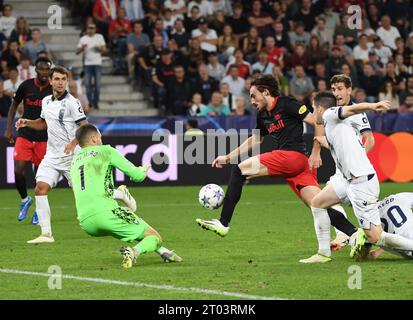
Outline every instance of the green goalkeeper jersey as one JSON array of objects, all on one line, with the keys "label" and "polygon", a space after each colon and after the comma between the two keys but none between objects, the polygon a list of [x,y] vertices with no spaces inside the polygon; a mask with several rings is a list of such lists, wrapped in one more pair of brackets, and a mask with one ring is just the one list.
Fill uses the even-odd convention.
[{"label": "green goalkeeper jersey", "polygon": [[130,177],[132,181],[141,182],[145,179],[146,175],[143,169],[134,165],[123,156],[115,149],[108,145],[102,145],[100,146],[89,146],[84,148],[74,155],[71,167],[71,172],[72,186],[75,198],[78,218],[80,222],[93,215],[110,210],[114,209],[119,206],[116,201],[112,197],[114,189],[113,170],[115,168],[119,169],[125,174]]}]

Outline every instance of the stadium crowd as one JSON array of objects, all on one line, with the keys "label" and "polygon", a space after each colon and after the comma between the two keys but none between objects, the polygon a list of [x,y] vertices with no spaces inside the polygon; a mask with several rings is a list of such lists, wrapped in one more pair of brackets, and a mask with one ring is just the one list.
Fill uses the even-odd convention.
[{"label": "stadium crowd", "polygon": [[[374,101],[385,99],[392,101],[392,112],[413,112],[413,1],[394,0],[382,1],[342,0],[280,0],[276,1],[266,0],[242,1],[218,0],[65,0],[74,16],[81,18],[83,40],[99,36],[108,50],[102,47],[97,53],[111,56],[116,74],[127,74],[137,90],[146,90],[161,113],[177,115],[238,115],[255,114],[255,109],[249,102],[249,87],[253,76],[258,73],[272,74],[278,79],[282,92],[308,104],[315,92],[328,89],[330,76],[340,73],[350,75],[353,81],[353,94],[355,101]],[[33,62],[40,54],[49,55],[46,44],[42,42],[40,30],[36,28],[30,29],[24,17],[13,17],[11,5],[4,5],[0,20],[1,76],[3,80],[0,84],[0,109],[3,110],[19,83],[29,77],[34,77]],[[97,107],[99,99],[94,98],[88,83],[92,76],[99,80],[101,59],[95,65],[85,65],[86,94],[92,106]],[[352,4],[361,7],[361,21],[356,21],[357,11],[348,10]],[[99,81],[95,81],[96,93],[99,97]],[[85,43],[80,40],[78,48],[86,48]]]}]

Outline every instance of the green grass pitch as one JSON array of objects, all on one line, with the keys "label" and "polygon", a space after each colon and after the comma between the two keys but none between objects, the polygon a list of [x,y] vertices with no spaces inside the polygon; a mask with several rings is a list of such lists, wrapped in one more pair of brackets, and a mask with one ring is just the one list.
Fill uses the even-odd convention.
[{"label": "green grass pitch", "polygon": [[[17,222],[18,197],[15,190],[1,190],[0,271],[7,269],[43,273],[47,273],[50,265],[59,265],[64,275],[82,277],[77,279],[62,279],[62,290],[49,290],[48,285],[49,278],[30,274],[0,273],[0,299],[240,299],[235,295],[219,295],[222,291],[237,294],[290,299],[413,299],[412,262],[387,254],[377,261],[357,263],[348,257],[349,248],[333,253],[334,262],[321,265],[302,265],[298,261],[315,253],[317,245],[310,211],[298,199],[286,185],[247,185],[234,215],[230,233],[224,238],[201,229],[195,223],[196,218],[215,218],[219,216],[219,210],[212,212],[202,208],[198,203],[197,195],[200,187],[172,187],[130,188],[138,203],[138,214],[161,233],[166,247],[176,250],[185,260],[179,264],[166,264],[156,254],[147,254],[140,257],[137,265],[130,270],[121,269],[119,249],[122,243],[112,238],[92,238],[82,231],[77,222],[73,196],[70,189],[53,189],[49,196],[52,213],[52,225],[56,243],[35,246],[29,245],[25,242],[39,235],[39,227],[30,225],[30,216],[23,222]],[[353,264],[361,267],[361,290],[350,290],[348,284],[350,275],[348,270]],[[405,191],[412,191],[413,184],[401,184],[383,183],[380,196]],[[123,286],[118,283],[101,283],[86,281],[83,278],[95,278],[170,287]],[[180,290],[173,288],[193,288],[214,290],[217,294]],[[353,222],[355,216],[347,209]],[[30,214],[35,210],[32,204]]]}]

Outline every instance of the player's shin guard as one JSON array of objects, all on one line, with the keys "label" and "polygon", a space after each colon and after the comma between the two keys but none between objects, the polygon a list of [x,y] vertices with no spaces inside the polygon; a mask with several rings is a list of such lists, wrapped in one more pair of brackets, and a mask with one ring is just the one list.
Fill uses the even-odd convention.
[{"label": "player's shin guard", "polygon": [[36,211],[38,216],[39,224],[40,225],[42,234],[47,234],[52,235],[51,226],[51,213],[47,195],[45,196],[35,196],[36,204]]},{"label": "player's shin guard", "polygon": [[237,164],[232,170],[230,179],[223,204],[223,208],[221,212],[220,222],[226,227],[228,226],[230,222],[236,205],[240,199],[244,182],[245,182],[246,178],[242,173]]},{"label": "player's shin guard", "polygon": [[329,257],[331,256],[330,243],[330,229],[331,223],[327,212],[325,209],[310,207],[314,218],[314,225],[319,245],[319,249],[318,253],[323,255]]},{"label": "player's shin guard", "polygon": [[383,231],[381,234],[380,238],[376,245],[382,247],[389,247],[390,249],[406,251],[413,251],[413,240],[403,237],[397,234],[391,234]]},{"label": "player's shin guard", "polygon": [[134,247],[139,253],[140,254],[149,253],[147,252],[152,252],[156,251],[159,247],[161,242],[159,238],[157,236],[153,235],[148,235],[143,239]]},{"label": "player's shin guard", "polygon": [[19,174],[15,172],[15,184],[16,188],[20,195],[21,199],[25,199],[28,195],[27,193],[26,180],[24,175],[20,174]]},{"label": "player's shin guard", "polygon": [[[330,219],[331,223],[335,228],[344,233],[348,236],[350,236],[354,233],[357,232],[357,228],[348,220],[341,210],[345,211],[344,210],[341,206],[335,206],[327,209],[328,215]],[[336,210],[340,208],[342,209],[340,210]]]}]

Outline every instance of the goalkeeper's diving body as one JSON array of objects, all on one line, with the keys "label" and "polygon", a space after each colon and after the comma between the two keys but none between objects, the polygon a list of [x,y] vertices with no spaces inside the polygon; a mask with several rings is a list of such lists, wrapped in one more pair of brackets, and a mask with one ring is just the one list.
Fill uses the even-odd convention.
[{"label": "goalkeeper's diving body", "polygon": [[[112,236],[127,243],[138,241],[135,247],[122,246],[121,251],[123,259],[122,266],[129,269],[136,261],[138,256],[145,253],[155,252],[161,256],[165,262],[179,262],[183,260],[176,253],[161,246],[162,240],[158,232],[135,214],[136,203],[125,186],[121,186],[115,190],[113,180],[113,169],[116,168],[120,170],[135,182],[141,182],[145,179],[149,164],[141,167],[136,167],[124,157],[115,149],[108,145],[102,145],[101,135],[98,129],[92,124],[88,124],[79,128],[76,132],[76,137],[82,150],[75,154],[71,167],[72,185],[75,198],[78,219],[82,229],[91,236]],[[129,207],[121,207],[114,198],[123,198],[125,203]],[[126,193],[125,197],[116,196],[116,193]]]}]

